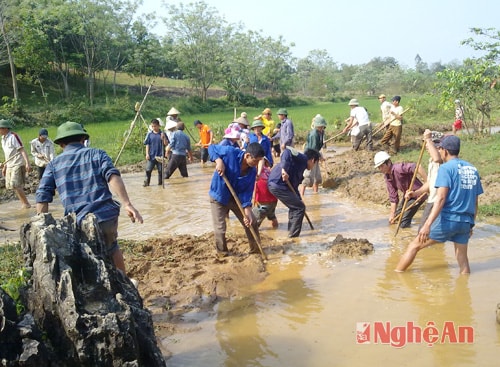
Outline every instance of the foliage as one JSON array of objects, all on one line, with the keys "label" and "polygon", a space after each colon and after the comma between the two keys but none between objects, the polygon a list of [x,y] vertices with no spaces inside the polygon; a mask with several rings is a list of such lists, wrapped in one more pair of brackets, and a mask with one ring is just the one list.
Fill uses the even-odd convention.
[{"label": "foliage", "polygon": [[21,302],[20,296],[20,292],[23,287],[26,286],[29,275],[26,270],[22,268],[23,258],[22,250],[19,243],[17,244],[5,244],[0,247],[0,287],[4,289],[7,294],[16,302],[16,308],[19,314],[25,309]]}]

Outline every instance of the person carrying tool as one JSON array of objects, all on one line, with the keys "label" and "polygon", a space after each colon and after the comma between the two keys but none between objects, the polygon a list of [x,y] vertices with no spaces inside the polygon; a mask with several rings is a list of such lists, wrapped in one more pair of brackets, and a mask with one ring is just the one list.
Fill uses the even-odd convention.
[{"label": "person carrying tool", "polygon": [[280,108],[277,113],[280,121],[281,126],[277,134],[272,137],[272,141],[279,140],[281,153],[283,153],[286,147],[293,147],[294,143],[294,126],[292,120],[288,118],[288,111],[284,108]]},{"label": "person carrying tool", "polygon": [[166,149],[166,155],[168,156],[171,150],[172,153],[166,169],[164,178],[168,180],[173,173],[178,167],[182,177],[188,177],[187,164],[187,159],[191,164],[192,160],[191,143],[189,136],[184,133],[185,126],[183,122],[179,122],[177,125],[177,130],[173,134],[171,140]]},{"label": "person carrying tool", "polygon": [[303,174],[306,169],[311,170],[320,158],[320,153],[312,149],[307,149],[304,153],[300,153],[293,148],[287,147],[282,152],[281,159],[279,163],[274,166],[268,180],[268,185],[269,191],[289,209],[288,218],[288,237],[298,237],[301,232],[302,224],[305,213],[305,206],[298,192],[298,187],[303,179]]},{"label": "person carrying tool", "polygon": [[446,135],[437,146],[442,159],[444,163],[440,166],[436,180],[437,196],[430,214],[415,238],[411,242],[397,264],[395,271],[403,273],[412,263],[419,251],[424,248],[440,242],[452,241],[454,244],[455,254],[459,268],[460,274],[469,274],[470,270],[467,252],[469,239],[472,235],[478,208],[478,196],[482,194],[483,190],[479,174],[476,167],[458,157],[460,150],[460,139],[454,135]]},{"label": "person carrying tool", "polygon": [[[208,150],[210,161],[215,162],[215,170],[212,177],[209,191],[211,211],[214,230],[215,244],[218,259],[229,255],[226,238],[226,219],[230,210],[234,213],[244,228],[249,242],[250,249],[249,254],[258,253],[260,240],[257,221],[252,211],[252,198],[257,171],[256,167],[263,158],[265,154],[264,150],[259,143],[250,143],[245,151],[230,146],[214,145],[209,145]],[[226,178],[237,196],[241,205],[241,210],[238,204],[225,181]],[[257,238],[251,233],[256,233]]]},{"label": "person carrying tool", "polygon": [[[374,168],[378,168],[379,171],[384,174],[384,178],[389,198],[391,208],[389,218],[389,224],[396,224],[397,218],[401,211],[403,206],[404,200],[399,200],[398,190],[401,191],[403,196],[409,191],[416,191],[421,188],[422,182],[417,178],[414,180],[413,187],[409,187],[415,173],[416,169],[424,180],[428,179],[426,173],[422,166],[414,163],[392,163],[390,155],[384,151],[380,151],[375,154],[374,161]],[[423,196],[418,203],[415,198],[411,198],[407,203],[409,209],[403,213],[400,223],[400,228],[406,228],[411,226],[411,220],[418,210],[420,206],[428,197]]]},{"label": "person carrying tool", "polygon": [[158,185],[163,185],[163,172],[164,146],[168,143],[164,133],[160,129],[160,124],[157,119],[153,119],[151,122],[152,131],[147,133],[144,142],[146,149],[146,154],[145,156],[146,160],[145,179],[143,185],[145,187],[149,187],[151,178],[152,172],[156,167],[158,173]]},{"label": "person carrying tool", "polygon": [[5,162],[2,166],[2,173],[5,178],[5,184],[7,189],[12,189],[22,204],[21,209],[28,209],[32,207],[28,200],[24,191],[24,186],[26,182],[26,173],[31,172],[31,166],[26,152],[21,139],[18,134],[12,131],[13,126],[11,120],[1,119],[0,122],[0,135],[2,136],[1,143],[5,158]]},{"label": "person carrying tool", "polygon": [[195,145],[200,147],[200,156],[201,166],[204,167],[209,157],[208,151],[208,147],[213,143],[213,133],[209,126],[203,123],[199,120],[194,120],[194,126],[199,130],[200,140]]},{"label": "person carrying tool", "polygon": [[380,108],[381,110],[382,124],[384,124],[392,119],[391,116],[390,112],[392,105],[391,103],[386,100],[386,96],[385,94],[381,94],[378,98],[379,102],[381,103]]},{"label": "person carrying tool", "polygon": [[46,165],[55,157],[55,151],[54,144],[48,137],[48,130],[44,128],[39,130],[38,137],[34,139],[30,142],[31,150],[31,154],[34,158],[35,165],[37,166],[38,174],[38,178],[41,179],[45,170]]},{"label": "person carrying tool", "polygon": [[402,125],[404,109],[400,104],[401,98],[400,96],[394,96],[392,99],[392,106],[390,112],[390,118],[383,123],[388,127],[384,135],[380,141],[380,144],[388,150],[390,147],[390,142],[393,137],[394,141],[392,148],[394,154],[397,154],[399,152],[402,133]]},{"label": "person carrying tool", "polygon": [[435,187],[435,183],[439,167],[443,162],[438,150],[437,146],[443,136],[443,134],[439,132],[426,129],[423,135],[423,139],[426,145],[426,148],[430,156],[429,159],[427,174],[427,179],[423,185],[418,190],[412,191],[408,191],[405,196],[409,201],[412,198],[418,198],[428,192],[428,197],[426,206],[424,207],[424,211],[422,215],[420,225],[418,229],[419,231],[428,217],[431,211],[435,201],[437,193],[437,188]]},{"label": "person carrying tool", "polygon": [[372,129],[371,124],[367,110],[363,107],[359,106],[359,103],[357,99],[351,99],[349,103],[349,107],[351,108],[350,115],[348,122],[343,130],[343,134],[350,130],[351,130],[351,136],[354,136],[353,143],[353,148],[356,152],[365,136],[367,140],[367,149],[371,151],[373,150],[372,133]]},{"label": "person carrying tool", "polygon": [[[318,113],[312,120],[312,130],[309,131],[305,145],[304,150],[312,149],[320,152],[324,144],[324,134],[327,124],[325,119]],[[319,161],[316,162],[311,170],[307,169],[304,172],[303,176],[304,178],[300,186],[300,193],[303,198],[304,196],[306,187],[312,187],[314,193],[318,193],[320,184],[322,183],[322,178]],[[320,160],[324,160],[323,156],[320,154]]]},{"label": "person carrying tool", "polygon": [[[124,259],[117,240],[118,220],[122,204],[132,222],[144,223],[141,215],[132,204],[119,171],[113,164],[111,159],[104,151],[94,148],[88,148],[83,145],[83,141],[89,137],[80,123],[68,121],[60,125],[57,130],[57,135],[54,142],[63,148],[62,153],[49,162],[36,192],[36,206],[38,214],[47,212],[57,190],[64,209],[65,215],[76,213],[77,226],[81,225],[82,221],[87,214],[93,213],[97,219],[98,225],[107,247],[107,252],[111,258],[116,268],[126,274]],[[113,193],[120,199],[121,205],[114,199]]]}]

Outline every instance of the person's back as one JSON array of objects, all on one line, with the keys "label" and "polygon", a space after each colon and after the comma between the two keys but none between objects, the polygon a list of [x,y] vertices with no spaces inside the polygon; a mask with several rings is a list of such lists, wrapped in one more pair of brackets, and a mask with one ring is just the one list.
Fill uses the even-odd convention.
[{"label": "person's back", "polygon": [[75,212],[79,222],[87,213],[94,213],[100,222],[118,216],[120,205],[114,201],[108,186],[108,180],[112,174],[120,175],[119,171],[114,166],[109,156],[102,150],[84,147],[82,143],[71,143],[65,147],[63,152],[52,160],[47,166],[46,171],[40,182],[37,192],[37,202],[52,202],[53,191],[56,187],[65,210],[65,214]]}]

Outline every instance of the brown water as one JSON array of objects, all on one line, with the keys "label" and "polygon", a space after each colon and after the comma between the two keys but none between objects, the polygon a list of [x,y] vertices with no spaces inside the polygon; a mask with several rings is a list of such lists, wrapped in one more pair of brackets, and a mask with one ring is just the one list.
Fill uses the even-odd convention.
[{"label": "brown water", "polygon": [[[388,209],[380,206],[350,202],[331,191],[323,190],[316,195],[307,189],[305,199],[308,214],[316,229],[311,231],[306,221],[293,252],[271,255],[267,267],[269,275],[262,283],[243,291],[238,297],[221,301],[210,313],[193,312],[183,315],[186,332],[166,337],[159,335],[161,342],[174,355],[167,361],[168,367],[183,366],[360,366],[370,364],[392,366],[497,366],[500,342],[500,327],[495,320],[495,308],[500,299],[500,285],[499,226],[479,221],[470,244],[469,256],[472,272],[471,276],[459,276],[452,244],[440,245],[422,251],[408,272],[399,275],[393,271],[402,251],[415,234],[416,228],[402,229],[394,240],[394,228],[387,225]],[[213,167],[201,169],[198,164],[189,166],[190,178],[180,178],[176,172],[163,189],[159,186],[142,187],[143,174],[132,174],[124,176],[132,201],[141,212],[146,223],[132,226],[122,212],[119,234],[122,238],[145,239],[156,235],[201,234],[212,230],[207,192]],[[362,260],[333,260],[320,250],[338,234],[351,238],[366,238],[375,245],[375,252]],[[6,225],[17,225],[28,219],[34,210],[18,210],[18,201],[0,205],[0,217]],[[260,228],[268,234],[286,238],[287,209],[280,203],[276,209],[281,228],[273,232],[268,221]],[[473,339],[466,343],[455,342],[451,331],[460,329],[467,331],[473,330]],[[357,343],[356,331],[364,326],[360,323],[370,323],[370,343]],[[403,340],[398,332],[408,331],[412,327],[407,323],[413,323],[413,335],[425,335],[421,341]],[[0,241],[19,241],[18,233],[0,232]],[[436,326],[440,340],[433,342],[426,332],[433,331],[429,326]],[[63,213],[57,200],[51,207],[56,216]],[[240,226],[231,215],[230,226]],[[385,332],[392,332],[392,339],[383,338]]]}]

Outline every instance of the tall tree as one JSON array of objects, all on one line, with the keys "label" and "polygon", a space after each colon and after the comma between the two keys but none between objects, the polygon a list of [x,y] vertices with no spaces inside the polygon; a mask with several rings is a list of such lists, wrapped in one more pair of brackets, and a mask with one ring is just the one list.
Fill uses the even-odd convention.
[{"label": "tall tree", "polygon": [[13,40],[11,38],[13,34],[11,31],[11,27],[7,24],[9,20],[9,14],[12,14],[15,10],[15,4],[11,3],[9,6],[6,1],[0,2],[0,31],[1,33],[3,46],[6,54],[10,68],[12,84],[13,92],[13,97],[14,101],[19,100],[19,93],[17,81],[17,73],[16,69],[15,62],[12,50],[12,44]]},{"label": "tall tree", "polygon": [[208,6],[204,1],[182,5],[177,6],[173,5],[168,6],[169,18],[163,19],[175,44],[175,59],[185,78],[189,79],[200,92],[203,101],[207,100],[207,91],[212,85],[221,79],[222,65],[224,61],[224,41],[229,39],[228,35],[231,31],[224,18],[220,17],[216,9]]}]

